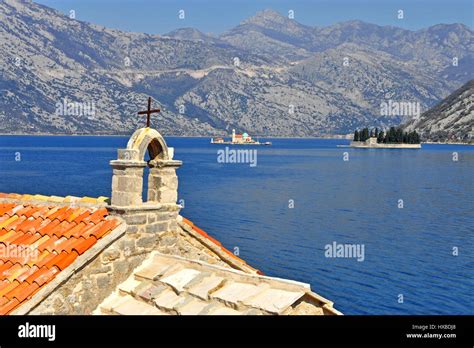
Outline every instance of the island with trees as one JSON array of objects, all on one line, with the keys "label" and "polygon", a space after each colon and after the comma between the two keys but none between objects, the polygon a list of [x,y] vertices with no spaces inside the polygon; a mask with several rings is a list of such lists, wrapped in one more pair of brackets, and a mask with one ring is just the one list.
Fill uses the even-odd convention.
[{"label": "island with trees", "polygon": [[355,130],[353,140],[350,145],[351,147],[362,148],[404,148],[417,149],[421,148],[420,137],[416,131],[406,132],[401,128],[390,127],[389,131],[380,130],[377,128],[370,130],[367,127],[361,130]]}]

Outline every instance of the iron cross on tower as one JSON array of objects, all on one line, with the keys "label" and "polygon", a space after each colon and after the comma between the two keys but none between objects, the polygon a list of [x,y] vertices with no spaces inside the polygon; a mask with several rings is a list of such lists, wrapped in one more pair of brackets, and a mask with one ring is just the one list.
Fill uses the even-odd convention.
[{"label": "iron cross on tower", "polygon": [[151,102],[152,98],[150,96],[148,99],[148,107],[146,111],[141,111],[137,113],[140,115],[147,115],[147,124],[146,126],[147,128],[150,127],[150,116],[152,113],[156,113],[160,112],[160,109],[151,109]]}]

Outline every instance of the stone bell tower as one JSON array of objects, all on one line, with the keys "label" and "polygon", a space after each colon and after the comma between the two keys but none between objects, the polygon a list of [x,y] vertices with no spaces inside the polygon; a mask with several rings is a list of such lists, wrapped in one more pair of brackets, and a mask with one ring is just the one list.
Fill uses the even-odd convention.
[{"label": "stone bell tower", "polygon": [[[176,169],[182,165],[181,161],[173,160],[173,148],[168,148],[164,139],[159,132],[152,128],[146,127],[137,130],[130,138],[126,148],[118,150],[118,159],[110,162],[113,169],[111,204],[109,208],[112,215],[119,215],[126,221],[128,226],[127,233],[137,233],[137,244],[150,248],[159,242],[158,234],[164,232],[177,230],[177,218],[181,207],[177,203],[178,179],[176,175]],[[147,200],[143,201],[142,197],[144,168],[149,166],[148,185]],[[150,161],[144,161],[146,150],[149,154]],[[139,239],[145,237],[147,242],[139,243]]]}]

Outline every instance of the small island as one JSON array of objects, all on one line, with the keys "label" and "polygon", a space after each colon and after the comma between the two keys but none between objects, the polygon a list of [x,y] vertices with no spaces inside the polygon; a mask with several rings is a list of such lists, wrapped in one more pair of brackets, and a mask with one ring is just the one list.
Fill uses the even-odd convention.
[{"label": "small island", "polygon": [[416,131],[406,132],[401,128],[390,127],[390,129],[386,132],[377,128],[370,130],[366,127],[360,131],[355,129],[353,140],[350,145],[351,147],[362,148],[385,148],[408,149],[420,149],[421,147],[419,134]]},{"label": "small island", "polygon": [[211,138],[211,144],[218,144],[239,145],[271,145],[271,142],[259,142],[258,140],[254,140],[251,136],[246,133],[240,134],[236,134],[235,129],[233,129],[232,132],[232,136],[230,141],[223,140],[225,139],[221,137],[213,138]]}]

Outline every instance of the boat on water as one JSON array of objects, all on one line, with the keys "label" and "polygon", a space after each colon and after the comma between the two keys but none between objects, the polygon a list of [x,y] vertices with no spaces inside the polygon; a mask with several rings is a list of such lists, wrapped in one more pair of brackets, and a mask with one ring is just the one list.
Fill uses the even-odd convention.
[{"label": "boat on water", "polygon": [[254,140],[251,136],[244,132],[243,134],[237,134],[233,128],[231,140],[226,140],[222,137],[211,138],[211,144],[217,144],[240,145],[270,145],[273,143],[269,142],[261,142],[257,139],[258,140]]}]

